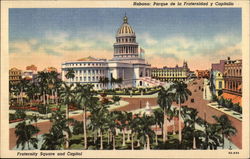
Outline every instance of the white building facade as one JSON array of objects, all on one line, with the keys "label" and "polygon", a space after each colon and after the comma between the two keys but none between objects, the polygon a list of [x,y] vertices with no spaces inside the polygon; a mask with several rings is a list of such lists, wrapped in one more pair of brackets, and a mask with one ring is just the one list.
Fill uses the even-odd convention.
[{"label": "white building facade", "polygon": [[[116,37],[116,41],[113,46],[114,48],[114,54],[112,59],[108,60],[95,58],[90,56],[85,58],[80,59],[76,61],[69,61],[62,64],[62,80],[68,83],[89,83],[94,85],[94,89],[104,89],[133,87],[150,86],[144,79],[146,76],[148,80],[151,75],[151,65],[146,62],[144,58],[144,51],[139,45],[136,41],[136,36],[134,31],[128,23],[128,18],[125,16],[123,19],[123,23],[117,32]],[[73,69],[75,73],[75,77],[72,79],[67,79],[65,76],[68,69]],[[122,79],[120,84],[110,82],[113,79]],[[104,83],[100,82],[100,78],[107,78],[109,82]]]}]

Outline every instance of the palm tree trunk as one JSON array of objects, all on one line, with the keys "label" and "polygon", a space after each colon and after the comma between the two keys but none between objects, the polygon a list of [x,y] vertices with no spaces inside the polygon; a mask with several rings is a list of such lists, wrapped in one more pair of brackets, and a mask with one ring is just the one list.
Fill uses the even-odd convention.
[{"label": "palm tree trunk", "polygon": [[27,142],[28,148],[29,151],[30,149],[29,142]]},{"label": "palm tree trunk", "polygon": [[111,143],[112,139],[113,140],[112,134],[113,135],[111,131],[110,136],[109,138]]},{"label": "palm tree trunk", "polygon": [[225,143],[224,138],[224,134],[222,134],[222,147],[224,150],[224,143],[225,145],[224,141]]},{"label": "palm tree trunk", "polygon": [[180,143],[182,139],[182,135],[181,124],[181,108],[180,97],[179,99],[179,114],[178,112],[179,120],[179,126],[178,124],[179,128],[179,141]]},{"label": "palm tree trunk", "polygon": [[87,135],[86,122],[86,106],[83,111],[83,118],[84,122],[83,120],[84,126],[83,124],[84,128],[84,149],[87,149]]},{"label": "palm tree trunk", "polygon": [[58,99],[57,95],[57,91],[56,89],[55,94],[56,105],[58,105]]},{"label": "palm tree trunk", "polygon": [[113,142],[113,150],[115,150],[115,134],[112,134]]},{"label": "palm tree trunk", "polygon": [[47,104],[49,104],[49,94],[46,95]]},{"label": "palm tree trunk", "polygon": [[107,138],[108,146],[110,142],[110,129],[108,129],[108,133]]},{"label": "palm tree trunk", "polygon": [[45,91],[43,94],[43,104],[46,105],[45,95]]},{"label": "palm tree trunk", "polygon": [[21,99],[21,105],[23,105],[23,92],[22,88],[20,93]]},{"label": "palm tree trunk", "polygon": [[100,150],[103,150],[103,144],[102,131],[100,131]]},{"label": "palm tree trunk", "polygon": [[177,134],[176,133],[175,126],[175,119],[173,117],[173,135]]},{"label": "palm tree trunk", "polygon": [[[69,148],[69,134],[70,133],[66,132],[66,149]],[[66,106],[66,119],[69,119],[69,114],[68,107],[68,103]],[[69,127],[69,125],[67,122],[67,127]]]},{"label": "palm tree trunk", "polygon": [[131,135],[131,146],[132,150],[134,150],[133,137],[133,132]]},{"label": "palm tree trunk", "polygon": [[147,150],[150,150],[150,140],[148,135],[146,135],[147,139]]},{"label": "palm tree trunk", "polygon": [[140,140],[137,139],[137,147],[140,147]]},{"label": "palm tree trunk", "polygon": [[53,89],[50,91],[52,91],[51,94],[53,98],[52,102],[54,105],[55,101],[55,98]]},{"label": "palm tree trunk", "polygon": [[130,133],[131,132],[127,131],[127,140],[129,143],[130,139]]},{"label": "palm tree trunk", "polygon": [[116,137],[118,135],[118,131],[116,127],[115,129],[116,129],[115,133],[116,131]]},{"label": "palm tree trunk", "polygon": [[164,133],[163,127],[163,123],[161,123],[161,134],[163,138],[163,131]]},{"label": "palm tree trunk", "polygon": [[193,149],[196,149],[196,139],[194,135],[193,138]]},{"label": "palm tree trunk", "polygon": [[165,109],[167,108],[164,108],[164,115],[163,128],[163,142],[166,142],[167,138],[167,124],[166,117],[167,119],[166,110]]},{"label": "palm tree trunk", "polygon": [[122,146],[125,146],[125,131],[126,130],[122,129],[123,137],[123,142]]},{"label": "palm tree trunk", "polygon": [[96,134],[94,134],[93,139],[94,145],[96,142]]},{"label": "palm tree trunk", "polygon": [[156,145],[158,145],[158,141],[157,128],[158,128],[156,123],[156,131],[155,135],[156,133],[155,137]]}]

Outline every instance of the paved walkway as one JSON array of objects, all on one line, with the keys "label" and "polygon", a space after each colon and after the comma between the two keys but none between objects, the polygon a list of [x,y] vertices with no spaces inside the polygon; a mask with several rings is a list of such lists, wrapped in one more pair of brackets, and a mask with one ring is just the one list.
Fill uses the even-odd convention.
[{"label": "paved walkway", "polygon": [[[205,80],[201,79],[197,80],[193,81],[198,83],[196,85],[192,82],[188,83],[188,88],[191,90],[192,94],[188,101],[186,101],[183,105],[187,105],[194,108],[198,110],[198,116],[204,119],[210,123],[214,123],[215,122],[211,115],[214,115],[219,116],[225,114],[225,113],[210,106],[208,106],[209,102],[208,100],[204,100],[203,97],[203,93],[202,89],[204,85],[203,81]],[[154,107],[155,106],[157,106],[157,101],[156,94],[153,95],[145,96],[144,97],[138,96],[131,96],[133,97],[125,96],[120,96],[122,97],[120,106],[113,106],[112,105],[111,110],[132,111],[139,109],[145,108],[147,102],[149,102],[149,105]],[[237,133],[236,136],[231,136],[231,140],[238,148],[242,148],[242,124],[241,120],[235,118],[228,114],[227,115],[230,121],[231,120],[233,126],[237,129]],[[41,131],[40,131],[38,135],[43,134],[48,132],[51,126],[51,123],[48,120],[37,123],[37,125]],[[14,134],[15,128],[11,125],[10,132],[10,144],[9,146],[11,150],[14,146],[15,148],[16,139],[15,132]],[[82,120],[82,111],[78,111],[80,112],[71,112],[70,118],[71,117],[77,120]],[[176,106],[176,103],[172,104]],[[194,102],[191,101],[193,98]]]},{"label": "paved walkway", "polygon": [[[188,84],[188,87],[192,93],[191,97],[188,98],[190,99],[183,104],[183,105],[187,105],[190,107],[197,109],[198,113],[198,116],[210,123],[215,123],[215,121],[212,116],[214,115],[219,116],[223,115],[225,113],[212,107],[208,106],[209,102],[208,100],[204,100],[203,97],[203,93],[202,89],[204,85],[204,80],[202,79],[198,79],[193,82],[197,82],[197,84],[195,84],[192,82]],[[242,147],[242,121],[235,118],[228,114],[226,114],[234,127],[237,129],[237,133],[236,135],[231,137],[231,141],[239,148],[241,149]],[[194,102],[190,101],[194,98]]]},{"label": "paved walkway", "polygon": [[207,105],[217,110],[222,112],[235,118],[241,121],[242,121],[242,114],[239,113],[232,110],[230,110],[226,108],[221,106],[216,102],[212,103],[210,103]]}]

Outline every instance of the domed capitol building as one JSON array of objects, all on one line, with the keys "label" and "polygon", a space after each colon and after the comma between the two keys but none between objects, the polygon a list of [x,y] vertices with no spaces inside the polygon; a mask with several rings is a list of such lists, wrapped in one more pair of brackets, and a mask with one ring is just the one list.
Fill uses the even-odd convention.
[{"label": "domed capitol building", "polygon": [[[151,65],[147,63],[144,57],[144,51],[139,45],[136,41],[136,35],[132,27],[129,25],[127,16],[125,15],[123,19],[123,23],[117,32],[116,37],[116,41],[113,46],[114,50],[113,58],[109,60],[105,59],[100,59],[89,56],[90,57],[83,58],[76,61],[69,61],[62,64],[62,77],[64,82],[71,83],[89,83],[94,85],[94,89],[108,89],[120,87],[122,88],[127,87],[153,86],[163,84],[157,80],[151,78]],[[65,78],[65,74],[67,73],[68,69],[73,69],[75,73],[75,77],[70,79]],[[116,80],[120,79],[120,84],[110,82],[115,79]],[[104,79],[109,82],[99,82]]]}]

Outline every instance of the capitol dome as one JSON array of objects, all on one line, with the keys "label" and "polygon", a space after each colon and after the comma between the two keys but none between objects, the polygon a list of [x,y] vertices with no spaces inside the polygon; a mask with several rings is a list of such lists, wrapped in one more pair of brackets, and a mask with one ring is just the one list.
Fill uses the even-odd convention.
[{"label": "capitol dome", "polygon": [[126,36],[135,36],[135,33],[131,26],[128,24],[128,19],[126,15],[125,15],[123,19],[123,23],[122,26],[118,29],[116,37],[117,35],[117,37]]}]

